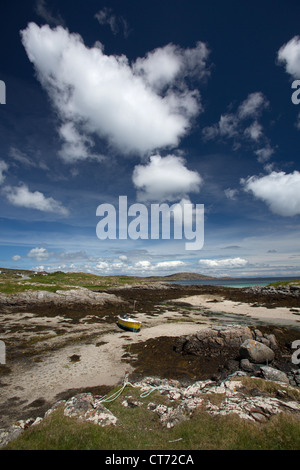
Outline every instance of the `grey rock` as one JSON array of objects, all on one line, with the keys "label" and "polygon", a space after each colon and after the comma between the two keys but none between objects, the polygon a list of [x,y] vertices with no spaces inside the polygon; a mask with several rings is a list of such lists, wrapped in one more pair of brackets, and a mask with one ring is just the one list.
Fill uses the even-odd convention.
[{"label": "grey rock", "polygon": [[289,384],[289,379],[287,375],[283,372],[279,370],[272,367],[266,366],[261,366],[260,370],[261,369],[264,379],[272,381],[281,382]]},{"label": "grey rock", "polygon": [[241,359],[240,364],[240,368],[245,371],[248,372],[254,372],[254,365],[248,360],[250,359]]},{"label": "grey rock", "polygon": [[76,417],[76,418],[80,417],[92,409],[93,409],[93,401],[94,399],[92,394],[90,393],[83,393],[75,396],[71,398],[65,403],[64,410],[64,415],[70,417]]},{"label": "grey rock", "polygon": [[295,375],[294,378],[294,380],[297,386],[300,386],[300,375]]},{"label": "grey rock", "polygon": [[275,351],[276,350],[279,348],[276,338],[274,334],[268,334],[270,335],[266,335],[267,340],[268,338],[269,343],[269,347],[273,350]]},{"label": "grey rock", "polygon": [[243,289],[244,292],[252,294],[267,295],[275,295],[296,297],[300,297],[300,286],[298,285],[280,285],[276,287],[274,286],[254,286],[246,288]]},{"label": "grey rock", "polygon": [[254,332],[254,339],[257,341],[261,340],[259,339],[262,338],[263,335],[261,331],[257,329],[255,329]]},{"label": "grey rock", "polygon": [[174,348],[176,352],[182,352],[186,354],[197,355],[208,355],[211,357],[218,355],[227,348],[229,349],[238,351],[240,344],[248,338],[252,338],[252,334],[250,328],[237,325],[232,325],[230,326],[215,326],[203,329],[194,334],[179,338],[175,340]]},{"label": "grey rock", "polygon": [[273,350],[267,346],[259,342],[252,339],[248,339],[241,344],[239,352],[242,359],[249,359],[249,361],[257,364],[262,363],[260,364],[273,361],[275,355]]},{"label": "grey rock", "polygon": [[83,422],[91,422],[98,425],[103,426],[112,425],[116,425],[118,422],[117,418],[101,403],[101,400],[96,401],[91,393],[83,393],[75,396],[70,399],[65,403],[64,410],[64,415],[70,417],[75,417],[78,421]]},{"label": "grey rock", "polygon": [[270,341],[265,337],[263,337],[259,339],[259,342],[269,347],[270,347]]},{"label": "grey rock", "polygon": [[29,290],[25,292],[7,295],[0,292],[0,304],[6,307],[16,307],[24,305],[37,305],[42,302],[45,305],[63,306],[75,304],[96,305],[102,305],[106,303],[125,303],[122,299],[111,293],[99,292],[94,292],[85,288],[80,287],[67,290],[58,290],[55,292]]},{"label": "grey rock", "polygon": [[23,430],[24,429],[20,426],[12,425],[12,426],[6,429],[0,429],[0,448],[1,448],[5,446],[10,442],[14,440],[22,434]]}]

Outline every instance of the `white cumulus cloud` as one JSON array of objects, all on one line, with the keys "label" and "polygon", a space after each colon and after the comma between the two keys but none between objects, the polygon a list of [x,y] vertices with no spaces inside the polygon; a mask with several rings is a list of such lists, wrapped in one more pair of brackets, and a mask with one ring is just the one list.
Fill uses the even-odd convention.
[{"label": "white cumulus cloud", "polygon": [[245,190],[253,193],[255,197],[265,202],[273,213],[283,216],[294,216],[300,214],[300,172],[296,171],[287,175],[285,172],[278,172],[274,171],[269,174],[261,177],[253,176],[242,180],[241,182]]},{"label": "white cumulus cloud", "polygon": [[[180,140],[190,129],[191,121],[201,110],[199,92],[189,88],[186,78],[201,77],[207,73],[206,64],[209,53],[204,43],[197,43],[194,49],[184,49],[168,45],[153,52],[131,64],[125,55],[117,56],[104,54],[103,47],[99,42],[90,48],[85,45],[80,35],[72,33],[60,26],[52,30],[47,24],[41,27],[31,22],[21,33],[22,41],[29,59],[34,65],[39,81],[48,93],[61,122],[60,126],[60,135],[65,144],[60,155],[67,161],[72,161],[92,157],[93,138],[94,134],[123,154],[146,154],[156,149],[177,146]],[[161,63],[161,56],[166,62],[161,70],[157,70],[157,63]]]},{"label": "white cumulus cloud", "polygon": [[39,191],[31,192],[28,187],[24,184],[16,187],[7,186],[3,188],[3,192],[10,203],[16,206],[39,210],[39,211],[48,212],[64,215],[64,216],[68,215],[68,210],[58,201],[51,197],[45,197],[45,195]]},{"label": "white cumulus cloud", "polygon": [[34,259],[37,261],[43,261],[48,260],[51,254],[49,252],[46,248],[41,247],[37,247],[32,249],[28,252],[27,257]]},{"label": "white cumulus cloud", "polygon": [[138,190],[138,199],[146,201],[173,201],[185,198],[189,192],[199,192],[200,186],[202,182],[201,176],[195,171],[188,170],[185,165],[185,160],[181,157],[173,155],[169,155],[165,157],[158,155],[154,155],[150,157],[150,162],[146,165],[137,165],[134,170],[133,175],[133,181],[135,186]]},{"label": "white cumulus cloud", "polygon": [[295,78],[300,78],[300,36],[296,36],[287,43],[280,48],[278,52],[278,61],[280,65],[285,65],[286,72]]},{"label": "white cumulus cloud", "polygon": [[222,259],[203,259],[199,260],[199,264],[204,267],[213,268],[238,268],[246,266],[248,264],[248,260],[238,257],[234,258]]}]

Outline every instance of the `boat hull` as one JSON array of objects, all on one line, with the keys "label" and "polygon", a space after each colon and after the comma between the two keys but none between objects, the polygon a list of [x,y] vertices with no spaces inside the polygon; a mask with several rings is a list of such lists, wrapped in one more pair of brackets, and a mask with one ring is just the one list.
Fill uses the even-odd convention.
[{"label": "boat hull", "polygon": [[138,322],[132,319],[124,319],[120,317],[118,317],[117,325],[122,329],[129,331],[136,332],[140,331],[141,323],[142,322]]}]

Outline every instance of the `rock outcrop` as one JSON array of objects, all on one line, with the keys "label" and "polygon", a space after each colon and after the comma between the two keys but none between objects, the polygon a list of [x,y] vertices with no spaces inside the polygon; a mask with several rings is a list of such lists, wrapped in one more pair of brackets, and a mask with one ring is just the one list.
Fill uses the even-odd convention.
[{"label": "rock outcrop", "polygon": [[250,328],[237,325],[231,326],[215,326],[197,331],[197,333],[183,337],[179,337],[174,344],[174,350],[179,353],[212,357],[221,355],[227,350],[231,351],[233,355],[238,355],[240,346],[246,339],[252,339],[252,334]]},{"label": "rock outcrop", "polygon": [[[220,326],[212,327],[201,330],[194,334],[177,338],[174,343],[174,350],[178,353],[205,357],[208,360],[213,360],[219,357],[219,363],[226,358],[225,365],[219,375],[219,381],[226,375],[233,373],[240,370],[250,376],[254,376],[278,382],[287,383],[293,386],[300,386],[300,369],[293,365],[291,361],[283,370],[280,370],[280,365],[281,353],[276,338],[274,334],[263,334],[259,329],[251,330],[247,327],[243,327],[238,325],[224,326]],[[275,361],[276,357],[279,361]]]},{"label": "rock outcrop", "polygon": [[262,295],[271,296],[281,295],[280,296],[300,297],[300,286],[297,284],[285,284],[281,285],[276,286],[278,287],[272,286],[254,286],[241,289],[246,293]]},{"label": "rock outcrop", "polygon": [[[137,384],[143,393],[151,392],[151,389],[157,390],[176,403],[176,407],[157,404],[154,402],[150,402],[147,408],[159,416],[160,421],[163,426],[170,429],[180,422],[184,420],[190,419],[195,409],[201,405],[211,416],[236,414],[241,418],[250,421],[265,422],[273,415],[283,412],[300,415],[300,405],[299,401],[293,401],[288,399],[288,393],[285,391],[281,391],[280,397],[273,397],[266,394],[258,394],[252,397],[243,385],[242,381],[233,379],[225,380],[219,384],[213,381],[199,381],[187,387],[183,387],[178,381],[167,381],[149,377]],[[222,398],[217,405],[213,400],[213,396],[216,394]]]},{"label": "rock outcrop", "polygon": [[[253,389],[244,386],[243,381],[231,376],[219,383],[209,380],[195,382],[187,386],[176,380],[169,380],[152,377],[147,377],[138,382],[122,387],[123,394],[120,398],[120,405],[129,408],[144,407],[157,415],[162,426],[169,429],[183,421],[191,419],[196,408],[200,406],[212,416],[236,414],[242,419],[249,421],[265,423],[273,415],[284,412],[300,416],[300,401],[291,397],[288,392],[294,392],[291,386],[278,388],[277,396],[272,396],[265,392],[260,393],[258,388],[254,396]],[[74,418],[80,422],[90,422],[100,426],[115,426],[123,424],[105,407],[102,399],[89,393],[83,393],[75,396],[66,401],[62,400],[58,402],[45,414],[44,418],[30,419],[16,423],[8,429],[0,429],[0,448],[16,438],[27,428],[38,424],[60,407],[65,416]],[[153,401],[145,400],[154,390],[168,399],[168,404],[158,403],[153,394]],[[140,400],[133,399],[130,393],[133,385],[140,395]],[[218,400],[214,400],[214,396],[218,396]],[[269,372],[265,367],[265,373]],[[244,375],[240,373],[235,375]]]},{"label": "rock outcrop", "polygon": [[79,287],[67,290],[57,290],[56,292],[52,292],[40,290],[29,290],[25,292],[7,295],[0,292],[0,306],[7,307],[22,307],[30,305],[38,305],[42,304],[44,307],[48,305],[57,306],[78,305],[82,304],[92,306],[102,305],[107,302],[114,303],[119,303],[124,301],[112,293],[100,292],[95,292],[85,288]]}]

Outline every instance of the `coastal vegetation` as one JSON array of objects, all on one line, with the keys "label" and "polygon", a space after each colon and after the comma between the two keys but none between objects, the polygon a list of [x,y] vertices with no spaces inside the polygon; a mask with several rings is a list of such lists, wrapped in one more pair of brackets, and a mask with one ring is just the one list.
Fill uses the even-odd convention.
[{"label": "coastal vegetation", "polygon": [[[102,427],[89,423],[80,423],[75,419],[64,416],[62,409],[58,408],[39,424],[28,429],[18,438],[7,445],[7,450],[113,450],[262,450],[291,450],[300,449],[299,418],[283,413],[273,416],[265,423],[258,423],[248,422],[233,414],[226,416],[211,416],[200,406],[195,409],[191,418],[178,424],[171,429],[167,429],[161,425],[157,416],[147,409],[147,405],[154,400],[168,405],[167,399],[156,392],[143,399],[143,405],[134,408],[122,406],[125,391],[114,401],[105,405],[118,419],[119,425]],[[251,378],[247,378],[246,386],[250,389],[258,386],[258,379],[251,383]],[[130,394],[134,400],[140,400],[138,391],[130,388]],[[218,396],[214,397],[210,396],[210,401],[219,400]]]},{"label": "coastal vegetation", "polygon": [[[43,272],[35,272],[28,270],[19,270],[0,268],[0,293],[9,294],[24,292],[30,290],[36,291],[41,290],[52,292],[59,290],[64,290],[76,287],[81,287],[96,290],[103,290],[114,287],[115,288],[135,284],[145,284],[151,282],[161,281],[164,282],[180,280],[189,280],[216,279],[203,274],[193,273],[177,273],[165,276],[151,276],[147,277],[120,275],[110,276],[100,276],[95,274],[80,272],[66,272],[58,271],[49,273]],[[300,285],[300,280],[292,280],[287,281],[279,281],[268,285],[276,287],[280,285]]]},{"label": "coastal vegetation", "polygon": [[23,292],[29,290],[43,290],[51,292],[78,287],[82,287],[95,290],[105,289],[111,287],[117,287],[126,284],[130,284],[144,281],[148,278],[142,278],[126,276],[100,276],[88,273],[66,273],[61,271],[57,271],[52,273],[36,273],[32,271],[25,271],[5,270],[1,269],[0,280],[0,292],[7,294]]},{"label": "coastal vegetation", "polygon": [[267,286],[272,286],[277,287],[281,285],[293,285],[300,286],[300,279],[294,279],[296,280],[291,280],[279,281],[272,283],[271,283]]}]

